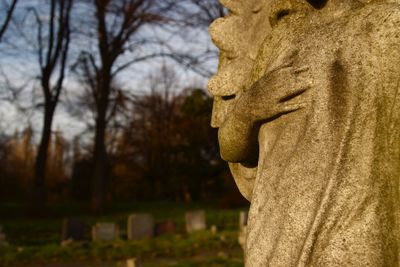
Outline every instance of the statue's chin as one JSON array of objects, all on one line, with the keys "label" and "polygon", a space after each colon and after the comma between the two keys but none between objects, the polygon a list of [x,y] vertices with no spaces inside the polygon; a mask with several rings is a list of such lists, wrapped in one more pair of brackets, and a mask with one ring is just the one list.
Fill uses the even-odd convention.
[{"label": "statue's chin", "polygon": [[257,172],[257,166],[251,167],[243,165],[245,164],[239,163],[231,163],[229,162],[228,164],[239,190],[244,197],[249,201],[251,201],[254,184]]}]

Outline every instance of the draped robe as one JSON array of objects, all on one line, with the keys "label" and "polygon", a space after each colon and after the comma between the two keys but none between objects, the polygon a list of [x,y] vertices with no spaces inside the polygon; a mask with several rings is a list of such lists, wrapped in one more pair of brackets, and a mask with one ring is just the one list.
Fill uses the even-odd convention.
[{"label": "draped robe", "polygon": [[[276,30],[274,39],[269,39],[265,53],[278,54],[287,47],[295,46],[302,63],[309,67],[309,76],[314,85],[306,94],[306,108],[287,114],[264,124],[259,131],[259,159],[255,178],[251,183],[251,206],[249,216],[245,265],[250,267],[281,266],[399,266],[400,250],[399,226],[400,132],[400,9],[397,4],[371,4],[364,7],[349,11],[330,21],[320,22],[309,21],[307,25],[289,32],[282,29],[292,23],[289,19]],[[250,183],[236,177],[239,187]]]}]

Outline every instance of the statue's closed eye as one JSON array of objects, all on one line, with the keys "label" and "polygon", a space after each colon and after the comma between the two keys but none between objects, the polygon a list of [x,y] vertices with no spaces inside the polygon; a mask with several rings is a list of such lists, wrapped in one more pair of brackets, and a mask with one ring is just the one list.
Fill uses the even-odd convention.
[{"label": "statue's closed eye", "polygon": [[288,15],[289,15],[290,11],[288,10],[280,10],[276,15],[276,20],[278,21],[284,17]]},{"label": "statue's closed eye", "polygon": [[287,16],[291,13],[291,10],[287,9],[281,9],[276,12],[274,12],[272,16],[270,18],[270,23],[273,28],[281,19],[282,19]]},{"label": "statue's closed eye", "polygon": [[234,94],[230,95],[226,95],[221,97],[222,99],[222,100],[226,101],[230,100],[235,99],[236,95]]},{"label": "statue's closed eye", "polygon": [[314,7],[314,8],[319,9],[323,8],[326,4],[328,0],[308,0],[306,1]]}]

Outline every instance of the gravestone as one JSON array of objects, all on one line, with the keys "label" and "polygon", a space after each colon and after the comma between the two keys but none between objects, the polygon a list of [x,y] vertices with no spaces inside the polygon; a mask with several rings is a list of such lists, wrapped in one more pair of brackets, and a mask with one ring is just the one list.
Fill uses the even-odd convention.
[{"label": "gravestone", "polygon": [[245,226],[247,226],[248,214],[248,212],[246,211],[241,211],[239,215],[239,229],[241,229]]},{"label": "gravestone", "polygon": [[241,249],[245,249],[246,245],[246,238],[247,226],[243,226],[241,230],[239,231],[238,240],[239,245],[243,248]]},{"label": "gravestone", "polygon": [[216,225],[212,225],[210,229],[212,234],[215,234],[213,235],[217,234],[218,230],[217,226]]},{"label": "gravestone", "polygon": [[246,239],[247,224],[248,216],[248,212],[246,211],[241,211],[239,215],[239,229],[238,242],[244,250],[245,247]]},{"label": "gravestone", "polygon": [[98,223],[92,227],[92,240],[95,241],[111,241],[115,240],[119,238],[119,230],[118,226],[114,223],[102,222],[103,223]]},{"label": "gravestone", "polygon": [[142,265],[140,261],[141,260],[139,260],[135,258],[130,258],[132,259],[128,259],[126,262],[126,267],[142,267]]},{"label": "gravestone", "polygon": [[128,240],[136,240],[145,238],[149,238],[153,237],[154,233],[154,218],[149,214],[133,214],[128,217],[127,228],[128,226],[127,233]]},{"label": "gravestone", "polygon": [[6,239],[6,236],[4,232],[3,234],[3,229],[1,225],[0,226],[0,247],[3,246],[7,246],[9,245]]},{"label": "gravestone", "polygon": [[196,231],[205,230],[206,228],[206,223],[205,214],[204,210],[195,210],[197,211],[186,212],[185,217],[186,225],[186,229],[187,233],[191,233]]},{"label": "gravestone", "polygon": [[68,218],[63,220],[62,237],[62,241],[72,240],[73,241],[81,241],[85,240],[85,235],[87,227],[87,225],[81,220],[77,218]]},{"label": "gravestone", "polygon": [[176,231],[176,226],[174,222],[170,219],[163,221],[156,224],[155,227],[155,235],[158,236],[164,235],[167,234],[174,234]]}]

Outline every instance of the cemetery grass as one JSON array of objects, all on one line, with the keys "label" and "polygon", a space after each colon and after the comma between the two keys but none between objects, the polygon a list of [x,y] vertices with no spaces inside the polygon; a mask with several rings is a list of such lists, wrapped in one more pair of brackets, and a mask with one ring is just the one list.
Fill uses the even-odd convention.
[{"label": "cemetery grass", "polygon": [[[99,216],[92,216],[88,214],[84,205],[77,204],[57,205],[50,207],[50,214],[47,219],[29,220],[24,217],[22,211],[18,212],[22,207],[14,204],[12,212],[6,213],[11,209],[10,205],[0,205],[0,213],[9,215],[0,221],[9,242],[10,246],[0,248],[0,267],[33,266],[64,266],[64,264],[69,267],[94,266],[119,267],[127,259],[135,257],[141,259],[144,267],[167,266],[175,267],[236,266],[243,266],[242,251],[238,243],[238,229],[239,211],[248,208],[228,209],[217,209],[214,205],[201,203],[186,205],[171,203],[142,203],[140,204],[115,204],[109,208],[109,212]],[[173,234],[137,241],[126,241],[126,225],[128,215],[137,212],[144,212],[151,213],[157,222],[167,219],[172,219],[176,224],[177,232]],[[88,226],[87,235],[87,241],[66,246],[60,246],[61,239],[62,219],[66,217],[78,217],[84,220]],[[185,233],[184,218],[184,212],[196,209],[202,209],[206,211],[207,226],[216,225],[219,231],[215,234],[208,230],[197,232],[189,235]],[[97,222],[114,222],[118,224],[121,230],[121,238],[113,242],[90,242],[90,227]]]}]

